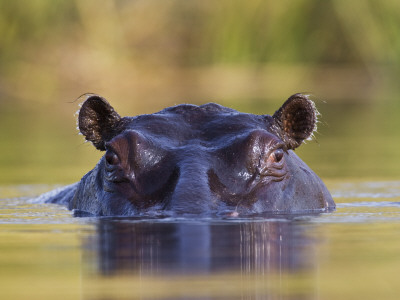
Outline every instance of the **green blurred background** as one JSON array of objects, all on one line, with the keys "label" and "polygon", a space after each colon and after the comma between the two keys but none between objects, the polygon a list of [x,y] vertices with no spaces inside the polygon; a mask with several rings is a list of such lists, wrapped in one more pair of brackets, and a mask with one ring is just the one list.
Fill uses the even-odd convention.
[{"label": "green blurred background", "polygon": [[231,0],[116,0],[112,1],[90,0],[0,0],[0,184],[43,183],[67,183],[76,181],[94,166],[101,155],[77,133],[74,113],[79,109],[77,98],[85,92],[97,93],[107,98],[121,115],[134,115],[154,112],[168,106],[185,102],[200,104],[212,101],[247,112],[260,114],[273,113],[287,97],[296,92],[311,93],[322,115],[316,140],[298,149],[301,157],[326,180],[399,179],[399,120],[400,30],[400,0],[369,1],[319,0],[280,1],[252,0],[243,1]]}]

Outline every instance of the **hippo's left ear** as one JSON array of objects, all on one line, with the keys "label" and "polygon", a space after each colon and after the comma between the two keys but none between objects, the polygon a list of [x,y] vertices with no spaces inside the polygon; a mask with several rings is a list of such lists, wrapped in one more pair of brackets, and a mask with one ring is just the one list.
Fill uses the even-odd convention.
[{"label": "hippo's left ear", "polygon": [[80,131],[85,137],[89,141],[98,149],[104,151],[106,142],[114,137],[121,119],[119,115],[113,108],[104,98],[97,95],[90,95],[81,106],[78,118],[78,126]]},{"label": "hippo's left ear", "polygon": [[301,94],[296,94],[291,96],[273,116],[275,123],[274,129],[278,136],[282,139],[289,149],[294,149],[301,145],[304,140],[310,138],[316,129],[317,117],[319,113],[316,108],[314,102],[309,99],[308,96]]}]

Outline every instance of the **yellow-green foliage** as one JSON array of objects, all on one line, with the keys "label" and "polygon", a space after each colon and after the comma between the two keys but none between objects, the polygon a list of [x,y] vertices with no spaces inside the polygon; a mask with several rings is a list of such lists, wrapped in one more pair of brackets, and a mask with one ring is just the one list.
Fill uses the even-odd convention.
[{"label": "yellow-green foliage", "polygon": [[[157,59],[150,56],[163,50],[162,60],[170,63],[188,65],[192,64],[280,62],[285,63],[301,62],[316,63],[400,63],[400,3],[395,0],[378,1],[308,0],[293,1],[231,0],[212,1],[208,0],[187,1],[183,0],[95,1],[38,0],[26,1],[18,0],[14,1],[0,0],[0,20],[1,60],[11,63],[21,53],[40,51],[60,43],[64,44],[75,43],[83,39],[102,44],[108,50],[119,51],[117,55],[128,55],[132,59]],[[116,50],[113,45],[121,48]]]}]

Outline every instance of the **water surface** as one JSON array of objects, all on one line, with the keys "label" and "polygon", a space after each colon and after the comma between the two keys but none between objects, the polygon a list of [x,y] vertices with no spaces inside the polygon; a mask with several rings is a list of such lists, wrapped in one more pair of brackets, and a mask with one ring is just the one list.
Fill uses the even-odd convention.
[{"label": "water surface", "polygon": [[[346,182],[333,181],[327,183],[338,205],[337,212],[322,215],[256,217],[249,219],[236,218],[222,219],[168,219],[112,218],[74,218],[68,210],[56,205],[36,203],[28,196],[49,188],[45,186],[8,186],[0,189],[3,198],[0,202],[0,278],[2,299],[287,299],[398,299],[400,292],[397,273],[400,268],[400,181]],[[25,196],[18,198],[8,198],[17,194]]]}]

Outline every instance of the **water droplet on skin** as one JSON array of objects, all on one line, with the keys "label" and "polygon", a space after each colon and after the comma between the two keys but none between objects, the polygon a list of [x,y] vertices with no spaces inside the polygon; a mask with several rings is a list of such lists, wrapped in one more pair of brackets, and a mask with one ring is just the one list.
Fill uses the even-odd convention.
[{"label": "water droplet on skin", "polygon": [[240,214],[236,211],[234,211],[230,213],[227,215],[230,217],[238,217],[239,215]]}]

